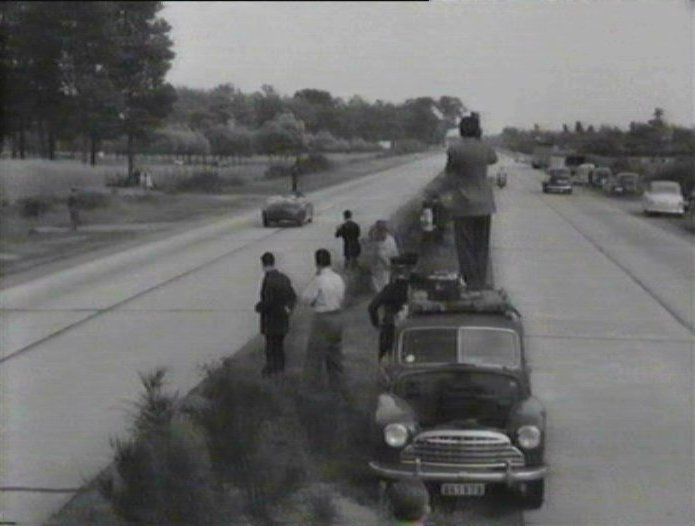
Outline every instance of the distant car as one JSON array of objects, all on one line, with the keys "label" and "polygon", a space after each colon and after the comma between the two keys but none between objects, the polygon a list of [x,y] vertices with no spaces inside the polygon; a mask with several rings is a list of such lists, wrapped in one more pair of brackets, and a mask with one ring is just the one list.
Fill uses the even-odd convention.
[{"label": "distant car", "polygon": [[300,226],[313,221],[314,211],[314,207],[301,192],[295,192],[290,194],[269,197],[266,202],[262,211],[262,222],[264,227],[268,227],[272,224],[287,223],[291,223]]},{"label": "distant car", "polygon": [[572,194],[573,191],[571,182],[570,171],[566,168],[552,168],[547,171],[548,175],[547,179],[542,184],[543,193],[553,193]]},{"label": "distant car", "polygon": [[573,174],[572,180],[573,184],[584,185],[589,183],[589,177],[590,173],[595,169],[595,165],[591,163],[583,163],[577,167]]},{"label": "distant car", "polygon": [[604,167],[599,167],[592,170],[589,174],[589,185],[595,187],[602,188],[605,181],[612,176],[612,172],[610,168]]},{"label": "distant car", "polygon": [[642,200],[643,210],[646,215],[661,214],[677,215],[682,217],[685,213],[686,204],[679,183],[674,181],[651,181],[648,185],[647,189],[643,195]]},{"label": "distant car", "polygon": [[[496,291],[485,291],[480,299],[437,301],[417,299],[419,291],[411,294],[407,317],[397,328],[393,352],[380,365],[380,391],[372,426],[373,456],[369,466],[381,479],[419,478],[430,485],[431,491],[449,497],[482,497],[492,485],[504,486],[517,492],[526,507],[539,508],[543,503],[545,477],[548,469],[544,459],[546,432],[546,412],[540,401],[532,395],[524,348],[523,326],[517,311],[495,298]],[[435,286],[427,294],[439,294]]]},{"label": "distant car", "polygon": [[610,195],[623,195],[638,194],[640,190],[640,178],[639,174],[630,172],[622,172],[607,178],[604,182],[603,188],[606,193]]}]

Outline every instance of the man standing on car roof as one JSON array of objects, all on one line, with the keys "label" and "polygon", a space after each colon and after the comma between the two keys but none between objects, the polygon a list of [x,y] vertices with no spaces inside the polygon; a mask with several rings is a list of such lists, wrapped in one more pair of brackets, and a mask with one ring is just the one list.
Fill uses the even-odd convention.
[{"label": "man standing on car roof", "polygon": [[454,233],[460,272],[469,288],[477,290],[486,287],[488,266],[491,217],[496,209],[491,185],[487,177],[487,166],[497,162],[497,156],[494,149],[481,140],[482,133],[477,112],[461,119],[459,127],[461,138],[449,147],[447,154],[448,158],[442,183],[443,191],[443,200],[454,220]]},{"label": "man standing on car roof", "polygon": [[284,339],[289,329],[289,316],[296,304],[297,296],[288,277],[275,268],[275,256],[270,252],[266,252],[261,257],[261,261],[265,275],[261,287],[260,300],[256,305],[254,310],[260,314],[260,329],[266,340],[265,352],[266,356],[266,363],[262,370],[262,376],[265,377],[284,372],[285,366]]},{"label": "man standing on car roof", "polygon": [[361,234],[359,225],[352,220],[352,212],[346,209],[343,213],[344,222],[336,229],[335,238],[343,238],[343,250],[345,261],[345,269],[354,269],[357,265],[357,260],[361,252],[359,239]]}]

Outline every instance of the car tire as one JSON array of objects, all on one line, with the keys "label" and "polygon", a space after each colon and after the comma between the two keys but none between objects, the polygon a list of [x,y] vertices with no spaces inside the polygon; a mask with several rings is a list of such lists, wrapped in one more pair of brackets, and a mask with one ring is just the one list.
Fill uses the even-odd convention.
[{"label": "car tire", "polygon": [[525,482],[520,490],[520,497],[522,505],[525,509],[537,509],[541,508],[544,502],[544,494],[545,480],[538,480],[540,481]]},{"label": "car tire", "polygon": [[267,228],[268,227],[270,226],[270,222],[266,214],[264,212],[262,215],[262,221],[263,227]]}]

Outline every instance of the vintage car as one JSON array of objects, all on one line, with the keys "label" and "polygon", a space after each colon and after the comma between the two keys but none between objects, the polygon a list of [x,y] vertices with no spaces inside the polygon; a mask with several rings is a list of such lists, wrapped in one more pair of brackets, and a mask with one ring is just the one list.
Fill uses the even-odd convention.
[{"label": "vintage car", "polygon": [[605,181],[609,179],[612,175],[611,169],[606,167],[597,167],[590,172],[589,177],[589,185],[593,187],[602,188]]},{"label": "vintage car", "polygon": [[565,168],[552,168],[547,171],[548,177],[542,184],[543,193],[559,193],[572,194],[573,190],[570,175],[569,169]]},{"label": "vintage car", "polygon": [[458,300],[432,301],[411,295],[407,315],[397,328],[393,352],[380,365],[380,391],[372,424],[373,458],[369,467],[382,479],[418,478],[426,482],[432,491],[441,496],[483,496],[490,485],[505,486],[520,496],[524,505],[530,508],[540,508],[544,499],[546,416],[542,405],[531,393],[529,374],[524,352],[524,335],[520,316],[501,291],[485,290],[478,297],[468,298],[463,293]]},{"label": "vintage car", "polygon": [[270,224],[291,223],[300,226],[306,223],[313,221],[314,207],[301,192],[295,192],[290,194],[278,196],[271,196],[266,202],[262,211],[262,223],[264,227],[272,226]]},{"label": "vintage car", "polygon": [[649,182],[647,188],[642,197],[642,204],[645,215],[664,214],[683,216],[685,212],[686,205],[679,182],[659,180]]},{"label": "vintage car", "polygon": [[610,195],[621,195],[638,194],[640,190],[640,177],[637,173],[627,172],[621,172],[616,175],[609,177],[604,181],[603,188],[604,192]]}]

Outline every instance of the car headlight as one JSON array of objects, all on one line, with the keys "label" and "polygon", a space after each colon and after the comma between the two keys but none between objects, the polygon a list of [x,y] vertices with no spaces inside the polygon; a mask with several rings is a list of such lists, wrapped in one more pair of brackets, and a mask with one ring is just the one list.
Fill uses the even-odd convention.
[{"label": "car headlight", "polygon": [[401,447],[405,445],[408,439],[409,433],[405,425],[398,423],[393,423],[387,425],[384,429],[384,439],[387,444],[392,447]]},{"label": "car headlight", "polygon": [[527,425],[520,427],[517,431],[517,439],[520,446],[524,449],[533,449],[539,446],[541,442],[541,431],[536,425]]}]

